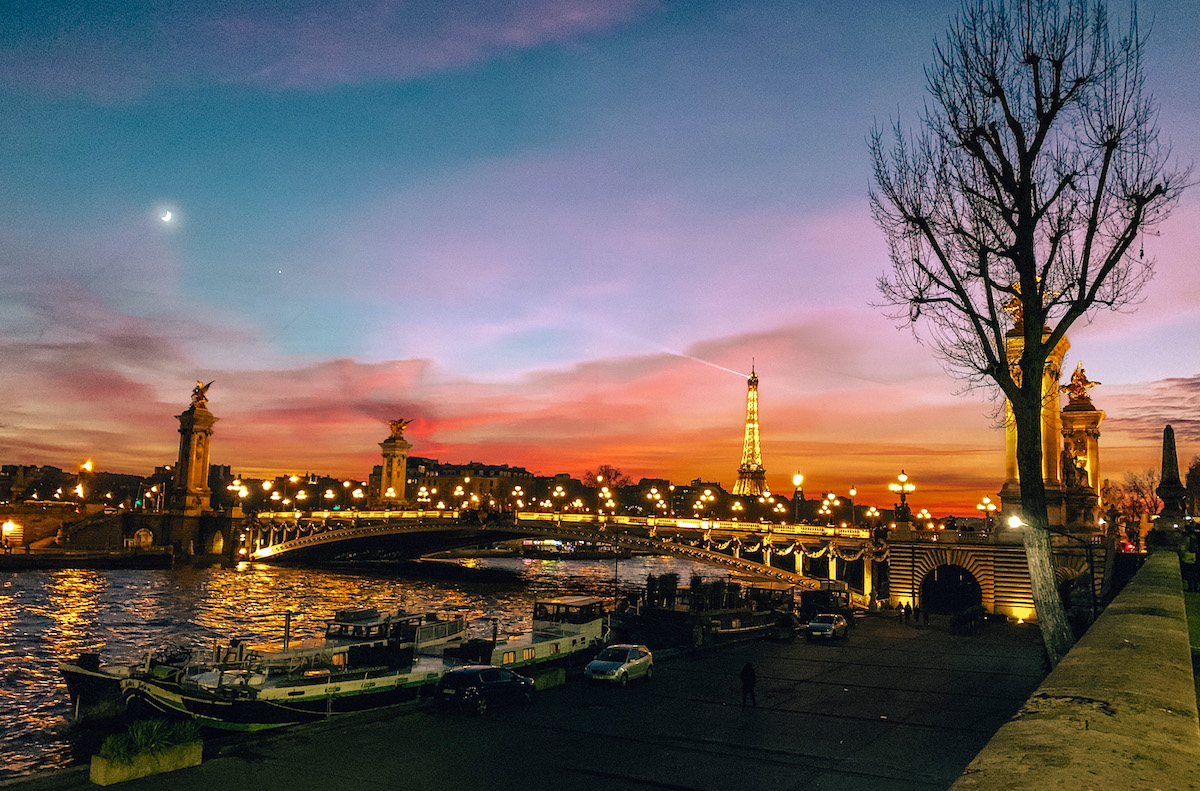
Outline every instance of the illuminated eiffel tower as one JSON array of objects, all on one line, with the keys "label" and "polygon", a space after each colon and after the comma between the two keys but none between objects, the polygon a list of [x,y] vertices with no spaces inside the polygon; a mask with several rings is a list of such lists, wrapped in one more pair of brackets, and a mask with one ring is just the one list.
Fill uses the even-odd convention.
[{"label": "illuminated eiffel tower", "polygon": [[761,496],[769,493],[765,478],[765,470],[762,464],[760,442],[758,415],[758,378],[752,364],[752,372],[748,380],[748,389],[745,430],[742,457],[738,472],[738,478],[732,490],[733,495]]}]

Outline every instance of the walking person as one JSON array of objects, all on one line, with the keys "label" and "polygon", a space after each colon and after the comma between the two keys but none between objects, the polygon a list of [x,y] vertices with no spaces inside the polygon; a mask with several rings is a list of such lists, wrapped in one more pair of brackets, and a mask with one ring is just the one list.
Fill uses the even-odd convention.
[{"label": "walking person", "polygon": [[750,662],[746,662],[740,673],[742,688],[742,706],[745,706],[748,696],[753,707],[757,707],[756,692],[755,693],[756,681],[756,672],[753,666]]},{"label": "walking person", "polygon": [[913,613],[912,607],[910,603],[906,603],[904,606],[904,623],[907,624],[909,623]]},{"label": "walking person", "polygon": [[919,624],[920,620],[920,614],[921,610],[919,605],[913,608],[913,621],[914,625]]}]

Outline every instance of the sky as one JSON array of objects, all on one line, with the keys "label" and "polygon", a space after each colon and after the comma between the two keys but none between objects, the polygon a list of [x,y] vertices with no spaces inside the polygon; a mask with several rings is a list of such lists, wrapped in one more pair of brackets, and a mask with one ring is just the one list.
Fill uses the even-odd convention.
[{"label": "sky", "polygon": [[[911,333],[879,313],[876,279],[888,269],[886,245],[870,216],[868,136],[875,125],[914,124],[926,100],[924,69],[957,4],[871,0],[855,3],[730,0],[299,0],[290,3],[7,0],[0,34],[0,463],[74,467],[89,457],[100,471],[145,474],[176,459],[179,415],[203,380],[216,423],[211,460],[248,477],[306,471],[365,479],[394,419],[408,419],[412,454],[454,463],[512,464],[546,476],[614,465],[629,476],[714,481],[732,488],[741,456],[748,374],[758,372],[762,460],[772,490],[790,493],[796,471],[809,492],[859,490],[858,502],[891,506],[886,486],[903,468],[917,486],[914,506],[966,514],[1004,482],[1003,438],[991,396],[949,376]],[[1144,248],[1158,268],[1139,305],[1074,327],[1064,369],[1084,362],[1102,423],[1101,476],[1158,468],[1163,425],[1173,424],[1183,467],[1200,449],[1200,189],[1191,189]],[[1146,85],[1160,101],[1159,127],[1183,165],[1200,159],[1200,16],[1191,2],[1141,1],[1142,27],[1151,26]]]}]

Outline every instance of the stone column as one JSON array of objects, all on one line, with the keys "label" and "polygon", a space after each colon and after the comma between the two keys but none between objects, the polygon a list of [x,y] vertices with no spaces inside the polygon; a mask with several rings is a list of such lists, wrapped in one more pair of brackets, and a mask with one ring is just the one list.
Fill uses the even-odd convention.
[{"label": "stone column", "polygon": [[180,415],[176,416],[180,423],[179,432],[181,436],[170,501],[169,510],[180,512],[186,516],[198,516],[210,508],[211,490],[208,486],[210,458],[210,447],[213,427],[217,419],[207,408],[206,392],[209,385],[202,385],[198,382],[193,392],[192,405]]},{"label": "stone column", "polygon": [[[1050,522],[1054,524],[1063,524],[1062,475],[1061,462],[1062,442],[1061,403],[1059,383],[1062,361],[1071,346],[1065,336],[1051,351],[1044,366],[1042,380],[1042,470],[1045,483]],[[1005,482],[1000,493],[1002,519],[1021,511],[1019,477],[1016,457],[1017,433],[1010,404],[1006,399],[1005,408],[1006,453],[1005,464]],[[1020,376],[1016,368],[1024,346],[1024,339],[1018,324],[1005,338],[1006,356],[1016,375]]]}]

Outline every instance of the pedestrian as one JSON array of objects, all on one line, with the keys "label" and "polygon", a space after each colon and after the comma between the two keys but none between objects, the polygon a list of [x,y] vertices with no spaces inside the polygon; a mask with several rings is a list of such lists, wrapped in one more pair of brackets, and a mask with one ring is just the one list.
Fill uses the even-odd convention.
[{"label": "pedestrian", "polygon": [[904,619],[904,610],[903,606],[897,606],[897,617],[898,623],[903,623]]},{"label": "pedestrian", "polygon": [[904,623],[907,624],[909,623],[913,613],[912,607],[910,603],[906,603],[904,606]]},{"label": "pedestrian", "polygon": [[920,620],[920,613],[921,611],[919,605],[913,608],[913,621],[914,625],[918,624]]},{"label": "pedestrian", "polygon": [[757,703],[755,690],[756,682],[756,671],[751,663],[747,662],[743,667],[740,673],[742,688],[742,706],[745,706],[747,698],[749,698],[753,706],[757,708]]},{"label": "pedestrian", "polygon": [[7,555],[7,554],[11,554],[12,550],[8,537],[7,536],[3,538],[3,553]]}]

